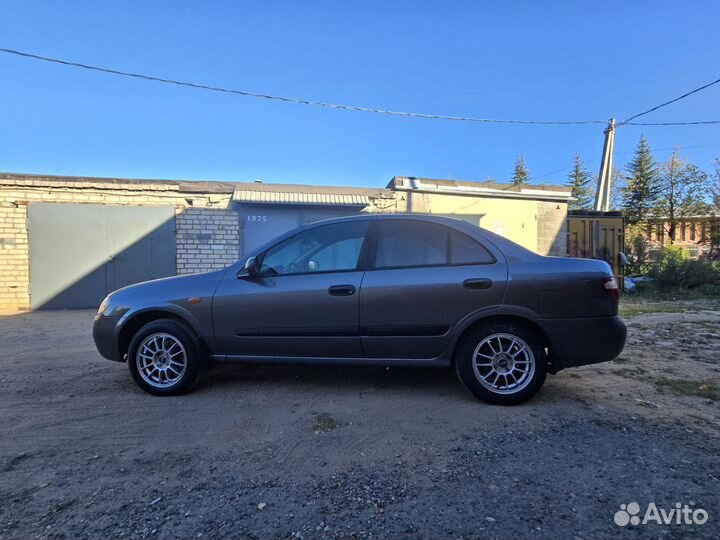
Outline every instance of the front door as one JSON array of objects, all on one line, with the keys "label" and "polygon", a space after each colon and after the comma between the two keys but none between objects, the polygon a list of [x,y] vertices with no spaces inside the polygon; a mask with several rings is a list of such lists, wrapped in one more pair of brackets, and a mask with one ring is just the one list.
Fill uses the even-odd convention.
[{"label": "front door", "polygon": [[361,357],[358,312],[358,301],[363,272],[357,270],[369,222],[360,220],[312,227],[282,241],[257,257],[261,264],[260,276],[238,278],[234,272],[227,272],[214,298],[213,311],[214,327],[218,345],[225,354],[236,356],[297,357]]}]

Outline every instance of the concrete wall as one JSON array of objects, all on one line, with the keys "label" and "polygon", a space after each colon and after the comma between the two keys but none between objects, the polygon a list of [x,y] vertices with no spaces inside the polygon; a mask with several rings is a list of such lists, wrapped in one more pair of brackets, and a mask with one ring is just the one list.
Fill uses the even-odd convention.
[{"label": "concrete wall", "polygon": [[231,203],[232,193],[185,191],[171,182],[120,182],[98,179],[67,179],[60,177],[26,177],[7,175],[0,177],[0,311],[28,309],[30,304],[29,291],[29,249],[27,223],[27,206],[33,202],[110,204],[115,205],[170,205],[175,207],[177,238],[177,273],[190,273],[221,268],[237,259],[240,239],[239,218]]},{"label": "concrete wall", "polygon": [[478,216],[477,225],[503,236],[539,254],[562,256],[566,256],[567,214],[567,203],[496,197],[484,197],[435,193],[406,192],[408,211],[447,215],[456,215],[470,220],[471,216]]},{"label": "concrete wall", "polygon": [[567,256],[567,203],[547,202],[541,201],[537,203],[537,247],[535,251],[543,255],[558,256]]}]

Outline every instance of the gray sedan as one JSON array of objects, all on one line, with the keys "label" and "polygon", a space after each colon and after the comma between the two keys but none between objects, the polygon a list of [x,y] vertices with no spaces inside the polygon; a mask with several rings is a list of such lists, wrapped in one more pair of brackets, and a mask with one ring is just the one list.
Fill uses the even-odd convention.
[{"label": "gray sedan", "polygon": [[459,220],[421,215],[367,215],[317,222],[284,234],[224,270],[168,278],[133,285],[112,293],[103,302],[95,319],[93,334],[98,351],[108,359],[127,363],[132,377],[143,390],[156,395],[176,395],[196,386],[211,362],[309,363],[314,364],[453,367],[464,386],[481,400],[498,404],[517,404],[530,398],[540,389],[548,373],[575,366],[612,360],[623,350],[627,329],[618,315],[618,285],[605,261],[540,256],[498,235]]}]

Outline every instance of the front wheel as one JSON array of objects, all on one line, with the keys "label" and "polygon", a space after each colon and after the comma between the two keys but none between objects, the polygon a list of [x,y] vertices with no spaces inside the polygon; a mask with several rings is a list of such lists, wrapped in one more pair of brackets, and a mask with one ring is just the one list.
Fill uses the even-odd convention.
[{"label": "front wheel", "polygon": [[543,343],[537,333],[518,323],[501,321],[490,321],[479,326],[467,334],[460,345],[455,362],[457,375],[466,388],[480,399],[489,403],[503,405],[513,405],[521,403],[533,397],[543,385],[547,369],[547,357]]},{"label": "front wheel", "polygon": [[149,322],[137,332],[130,343],[127,359],[129,371],[135,382],[144,390],[150,394],[164,396],[181,394],[188,391],[200,380],[206,369],[207,362],[196,337],[189,328],[179,322],[167,319]]}]

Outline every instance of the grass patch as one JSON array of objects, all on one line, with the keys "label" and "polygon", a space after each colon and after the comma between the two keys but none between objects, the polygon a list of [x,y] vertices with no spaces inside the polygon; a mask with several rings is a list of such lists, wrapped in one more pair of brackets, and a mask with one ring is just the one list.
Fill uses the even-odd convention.
[{"label": "grass patch", "polygon": [[666,303],[649,303],[627,304],[625,303],[620,305],[619,310],[619,314],[626,319],[645,314],[664,313],[679,313],[688,311],[687,307],[680,306],[676,304]]},{"label": "grass patch", "polygon": [[313,425],[313,430],[316,432],[325,432],[330,431],[336,429],[340,425],[330,414],[326,413],[321,413],[316,415],[314,424]]},{"label": "grass patch", "polygon": [[696,300],[716,299],[720,298],[720,287],[715,285],[709,285],[692,288],[678,287],[661,287],[654,284],[644,283],[640,283],[637,287],[632,296],[640,300],[653,301]]},{"label": "grass patch", "polygon": [[655,384],[659,391],[669,390],[678,395],[689,395],[701,397],[712,400],[717,400],[720,396],[720,392],[716,383],[708,379],[701,380],[679,379],[674,379],[662,377],[656,380]]}]

